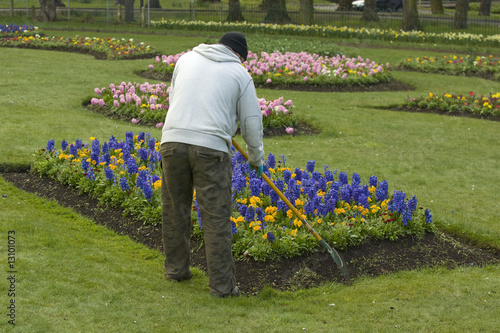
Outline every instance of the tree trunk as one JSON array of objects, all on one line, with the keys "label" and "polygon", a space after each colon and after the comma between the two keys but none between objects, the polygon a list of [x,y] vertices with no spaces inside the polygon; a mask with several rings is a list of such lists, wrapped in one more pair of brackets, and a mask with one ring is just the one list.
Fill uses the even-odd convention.
[{"label": "tree trunk", "polygon": [[135,0],[125,0],[125,22],[133,22],[135,21],[134,14],[134,4]]},{"label": "tree trunk", "polygon": [[338,4],[337,11],[351,11],[353,10],[352,5],[353,0],[340,0]]},{"label": "tree trunk", "polygon": [[378,22],[380,21],[376,8],[376,0],[365,0],[365,2],[362,15],[361,20],[365,22]]},{"label": "tree trunk", "polygon": [[444,10],[442,2],[442,0],[430,0],[431,9],[431,13],[434,14],[444,14]]},{"label": "tree trunk", "polygon": [[417,0],[403,0],[403,11],[402,30],[404,31],[421,30],[421,27],[418,14],[417,4]]},{"label": "tree trunk", "polygon": [[41,11],[41,20],[44,21],[53,22],[57,21],[56,6],[56,0],[39,0]]},{"label": "tree trunk", "polygon": [[300,0],[300,23],[306,25],[313,25],[314,23],[314,11],[313,0]]},{"label": "tree trunk", "polygon": [[469,6],[468,0],[457,0],[456,2],[455,17],[455,28],[458,29],[466,29],[467,27],[467,18],[468,14]]},{"label": "tree trunk", "polygon": [[481,0],[478,12],[479,17],[480,16],[490,16],[490,15],[492,0]]},{"label": "tree trunk", "polygon": [[[149,0],[150,9],[151,8],[160,9],[162,8],[159,0]],[[141,6],[144,6],[146,9],[148,5],[148,0],[141,0],[145,3]]]},{"label": "tree trunk", "polygon": [[237,22],[237,21],[241,22],[245,21],[244,17],[243,17],[241,9],[239,0],[229,0],[229,6],[228,15],[226,20],[229,22]]},{"label": "tree trunk", "polygon": [[264,0],[262,5],[265,10],[267,10],[267,14],[263,21],[266,23],[275,23],[282,24],[291,22],[291,19],[288,14],[286,8],[286,0]]}]

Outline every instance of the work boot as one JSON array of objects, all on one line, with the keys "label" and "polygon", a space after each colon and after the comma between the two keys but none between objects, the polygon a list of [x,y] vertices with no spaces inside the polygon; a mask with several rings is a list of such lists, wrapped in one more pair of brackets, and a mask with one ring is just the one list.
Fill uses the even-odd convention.
[{"label": "work boot", "polygon": [[187,274],[183,276],[179,277],[172,277],[165,275],[165,276],[167,280],[181,282],[181,281],[190,280],[192,277],[192,272],[189,270]]},{"label": "work boot", "polygon": [[233,297],[237,297],[241,296],[241,293],[238,287],[236,285],[235,287],[231,293],[227,294],[220,294],[212,293],[213,296],[216,296],[222,298]]}]

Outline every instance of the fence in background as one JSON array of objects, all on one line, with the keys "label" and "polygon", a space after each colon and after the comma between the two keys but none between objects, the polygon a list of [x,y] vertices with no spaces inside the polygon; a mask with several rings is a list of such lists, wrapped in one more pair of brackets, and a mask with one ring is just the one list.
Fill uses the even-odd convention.
[{"label": "fence in background", "polygon": [[[151,9],[145,8],[143,14],[139,8],[134,9],[135,20],[139,23],[143,17],[147,26],[152,21],[163,19],[182,20],[190,21],[194,20],[222,22],[227,21],[228,9],[228,4],[198,4],[194,2],[187,8]],[[402,20],[402,13],[378,12],[380,21],[376,23],[366,23],[361,20],[362,13],[357,11],[343,12],[334,11],[335,6],[316,6],[314,13],[314,24],[324,26],[328,25],[337,27],[344,26],[355,28],[365,27],[397,30],[401,28]],[[78,3],[79,7],[72,7],[70,0],[63,0],[66,6],[57,9],[58,20],[87,22],[91,21],[116,22],[119,16],[123,20],[125,16],[124,6],[119,9],[113,0],[107,0],[105,8],[88,8],[82,7],[82,3]],[[454,14],[434,15],[423,11],[418,14],[423,31],[432,33],[453,32],[460,32],[454,28]],[[478,16],[469,12],[467,32],[476,34],[491,35],[500,34],[500,19],[483,16]],[[18,0],[13,1],[14,7],[10,8],[11,0],[0,0],[0,16],[6,16],[15,15],[36,18],[40,11],[39,7],[29,6],[28,1]],[[242,5],[241,9],[245,21],[252,23],[262,23],[268,13],[255,5]],[[287,11],[293,23],[300,24],[299,6],[287,6]],[[139,1],[136,1],[136,6],[139,7]],[[147,0],[143,2],[147,5]]]}]

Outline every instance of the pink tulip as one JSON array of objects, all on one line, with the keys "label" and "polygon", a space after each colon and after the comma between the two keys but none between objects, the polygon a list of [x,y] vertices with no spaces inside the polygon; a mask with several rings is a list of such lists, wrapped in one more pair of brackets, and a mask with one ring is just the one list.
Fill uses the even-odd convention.
[{"label": "pink tulip", "polygon": [[115,99],[113,103],[115,108],[118,108],[120,105],[120,103],[116,100]]},{"label": "pink tulip", "polygon": [[163,127],[164,123],[163,122],[159,122],[161,123],[156,124],[156,128],[160,128]]},{"label": "pink tulip", "polygon": [[286,127],[285,132],[288,134],[292,134],[294,133],[294,129],[291,127]]},{"label": "pink tulip", "polygon": [[132,118],[131,122],[135,124],[136,124],[140,121],[135,118]]},{"label": "pink tulip", "polygon": [[154,69],[154,67],[151,63],[149,66],[149,69]]}]

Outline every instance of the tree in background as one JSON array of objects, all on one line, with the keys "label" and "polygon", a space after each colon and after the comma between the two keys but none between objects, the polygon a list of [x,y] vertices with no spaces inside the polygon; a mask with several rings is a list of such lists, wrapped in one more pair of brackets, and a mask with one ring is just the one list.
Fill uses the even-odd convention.
[{"label": "tree in background", "polygon": [[313,0],[300,0],[300,23],[306,25],[313,25],[314,23],[314,9]]},{"label": "tree in background", "polygon": [[442,0],[430,0],[431,12],[433,14],[444,14],[444,10],[442,2]]},{"label": "tree in background", "polygon": [[266,23],[276,23],[281,24],[286,23],[290,23],[291,19],[287,12],[286,7],[286,0],[263,0],[261,7],[266,10],[267,10],[267,14],[263,21]]},{"label": "tree in background", "polygon": [[353,10],[352,5],[353,0],[340,0],[338,4],[337,11],[349,11]]},{"label": "tree in background", "polygon": [[478,12],[478,15],[483,16],[490,16],[490,15],[492,0],[481,0]]},{"label": "tree in background", "polygon": [[134,14],[134,4],[135,0],[124,0],[125,2],[125,22],[133,22],[135,21]]},{"label": "tree in background", "polygon": [[467,27],[467,18],[468,14],[469,6],[468,0],[457,0],[456,2],[455,17],[455,28],[458,29],[466,29]]},{"label": "tree in background", "polygon": [[65,7],[61,0],[39,0],[41,11],[41,15],[40,20],[44,21],[55,22],[57,19],[56,7]]},{"label": "tree in background", "polygon": [[402,30],[404,31],[421,30],[421,27],[418,14],[417,0],[403,0],[403,11]]},{"label": "tree in background", "polygon": [[227,19],[228,22],[234,22],[238,21],[240,22],[245,21],[245,20],[242,13],[239,0],[229,0],[229,4],[228,2],[229,7]]},{"label": "tree in background", "polygon": [[381,20],[380,19],[377,13],[376,4],[376,0],[365,0],[363,11],[362,15],[361,20],[365,22],[378,22]]}]

